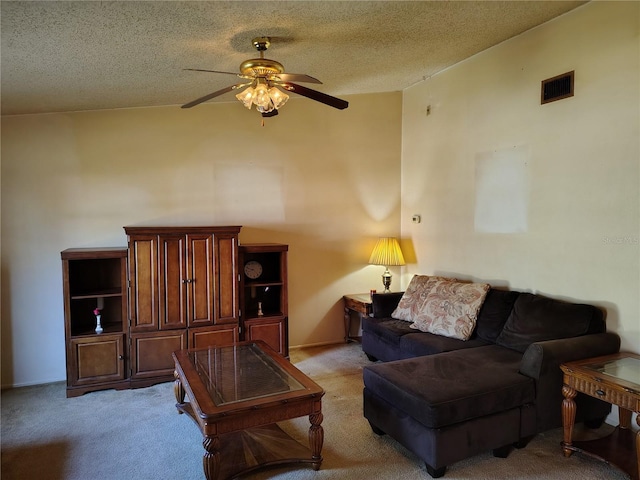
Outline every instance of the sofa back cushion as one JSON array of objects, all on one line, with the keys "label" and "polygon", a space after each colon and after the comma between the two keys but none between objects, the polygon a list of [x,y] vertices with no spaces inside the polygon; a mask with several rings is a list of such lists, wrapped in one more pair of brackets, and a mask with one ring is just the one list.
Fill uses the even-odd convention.
[{"label": "sofa back cushion", "polygon": [[414,322],[417,315],[425,301],[428,294],[438,281],[454,281],[454,279],[449,279],[445,277],[422,275],[414,275],[411,280],[397,306],[391,316],[396,319],[403,320],[410,322]]},{"label": "sofa back cushion", "polygon": [[482,339],[494,343],[502,331],[505,324],[512,310],[519,293],[520,292],[513,291],[492,289],[488,291],[477,318],[476,335]]},{"label": "sofa back cushion", "polygon": [[371,295],[372,303],[372,313],[374,318],[384,318],[391,317],[393,312],[397,306],[404,293],[405,292],[392,292],[388,293],[374,293]]},{"label": "sofa back cushion", "polygon": [[516,300],[512,311],[502,331],[496,340],[497,344],[517,351],[524,352],[530,344],[541,341],[573,337],[605,330],[601,312],[593,306],[584,304],[575,304],[528,293],[521,293]]},{"label": "sofa back cushion", "polygon": [[483,303],[490,286],[486,284],[476,283],[465,283],[446,281],[437,281],[429,292],[411,327],[422,331],[466,341],[470,338],[475,328],[478,313]]}]

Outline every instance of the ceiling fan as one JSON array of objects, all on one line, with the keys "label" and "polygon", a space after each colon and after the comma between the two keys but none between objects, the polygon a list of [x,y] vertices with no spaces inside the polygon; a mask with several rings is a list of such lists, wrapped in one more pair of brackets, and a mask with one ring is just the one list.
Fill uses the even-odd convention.
[{"label": "ceiling fan", "polygon": [[322,82],[315,78],[304,74],[285,73],[283,65],[275,60],[264,58],[264,53],[271,44],[270,37],[257,37],[252,40],[252,44],[260,54],[260,58],[255,58],[244,61],[240,66],[240,73],[200,69],[185,69],[191,71],[206,72],[233,75],[245,80],[243,82],[232,85],[204,96],[185,104],[180,108],[190,108],[211,99],[237,89],[248,88],[235,96],[249,109],[254,105],[264,118],[278,115],[278,109],[283,106],[289,97],[283,90],[301,95],[327,105],[341,110],[348,107],[348,102],[315,90],[293,83],[297,82],[321,84]]}]

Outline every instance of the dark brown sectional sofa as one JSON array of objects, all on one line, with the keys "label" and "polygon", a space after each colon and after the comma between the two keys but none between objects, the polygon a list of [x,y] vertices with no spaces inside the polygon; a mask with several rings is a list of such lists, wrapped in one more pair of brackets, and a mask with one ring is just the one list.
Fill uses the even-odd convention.
[{"label": "dark brown sectional sofa", "polygon": [[[362,348],[370,360],[379,362],[364,368],[364,414],[375,433],[389,435],[425,461],[427,471],[433,478],[443,476],[448,465],[479,453],[492,450],[495,456],[506,456],[513,446],[523,448],[536,433],[561,426],[562,374],[559,365],[564,362],[619,352],[620,340],[615,333],[607,333],[603,311],[591,305],[569,303],[533,294],[490,288],[480,309],[472,336],[465,341],[412,329],[407,321],[395,319],[391,316],[403,293],[373,294],[373,316],[363,318]],[[611,410],[608,403],[578,393],[577,421],[585,421],[590,426],[599,426]]]}]

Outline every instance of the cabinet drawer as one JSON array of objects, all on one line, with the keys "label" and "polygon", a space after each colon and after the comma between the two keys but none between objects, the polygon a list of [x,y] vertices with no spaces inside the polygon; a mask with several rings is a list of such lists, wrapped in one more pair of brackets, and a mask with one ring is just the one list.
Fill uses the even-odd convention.
[{"label": "cabinet drawer", "polygon": [[609,385],[584,376],[573,376],[565,375],[564,380],[565,384],[580,392],[634,412],[640,411],[640,401],[637,393],[628,391],[617,385]]},{"label": "cabinet drawer", "polygon": [[113,334],[79,338],[70,340],[70,352],[71,362],[69,376],[69,386],[77,386],[123,380],[125,376],[124,347],[124,334]]}]

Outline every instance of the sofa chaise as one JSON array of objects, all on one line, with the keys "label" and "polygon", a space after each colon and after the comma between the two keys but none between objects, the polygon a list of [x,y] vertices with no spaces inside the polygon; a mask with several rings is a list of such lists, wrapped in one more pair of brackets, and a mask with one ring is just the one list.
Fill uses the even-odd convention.
[{"label": "sofa chaise", "polygon": [[[404,293],[373,294],[373,316],[363,318],[362,349],[372,361],[380,361],[364,368],[363,413],[375,433],[389,435],[423,460],[430,475],[435,478],[443,476],[448,465],[485,451],[492,451],[496,457],[506,457],[512,447],[523,448],[535,434],[562,425],[561,411],[563,378],[559,365],[564,362],[618,352],[621,339],[615,334],[606,332],[603,312],[595,306],[565,302],[535,294],[496,289],[484,284],[464,283],[451,279],[415,275]],[[610,411],[610,404],[578,393],[578,421],[583,421],[590,427],[599,427]]]}]

